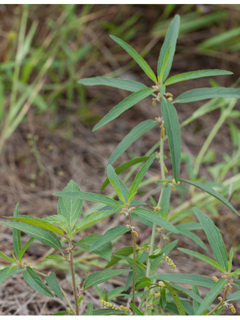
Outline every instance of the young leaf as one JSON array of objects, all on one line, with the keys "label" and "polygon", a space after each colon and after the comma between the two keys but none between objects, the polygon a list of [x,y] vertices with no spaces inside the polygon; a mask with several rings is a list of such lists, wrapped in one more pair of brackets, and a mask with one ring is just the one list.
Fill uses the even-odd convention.
[{"label": "young leaf", "polygon": [[76,231],[89,227],[97,222],[102,220],[116,212],[116,210],[101,210],[103,211],[94,212],[88,215],[81,220],[79,224],[76,225]]},{"label": "young leaf", "polygon": [[[13,240],[13,244],[15,253],[17,257],[18,259],[19,257],[19,253],[21,249],[21,234],[19,230],[14,229],[12,230]],[[17,203],[17,204],[14,211],[13,217],[17,218],[19,215],[19,203]]]},{"label": "young leaf", "polygon": [[181,248],[179,248],[177,249],[185,253],[193,256],[203,261],[216,268],[222,272],[225,273],[225,269],[222,267],[216,262],[212,259],[204,255],[194,251],[187,249]]},{"label": "young leaf", "polygon": [[176,44],[178,36],[180,22],[180,18],[177,14],[171,22],[168,30],[163,44],[160,53],[158,61],[157,72],[158,75],[160,75],[163,65],[165,56],[169,47],[171,46],[170,56],[169,57],[167,65],[165,69],[164,75],[162,80],[165,81],[169,74],[172,65],[173,57],[175,52]]},{"label": "young leaf", "polygon": [[[169,60],[169,58],[171,51],[172,46],[170,45],[165,55],[162,66],[160,74],[158,78],[158,79],[160,82],[161,84],[162,82],[162,81],[164,74],[165,71]],[[161,96],[163,96],[162,94]]]},{"label": "young leaf", "polygon": [[77,246],[87,251],[91,251],[96,254],[100,256],[109,261],[111,260],[112,253],[112,249],[113,247],[110,241],[107,242],[100,246],[98,249],[94,250],[90,250],[91,246],[96,242],[98,242],[99,238],[101,238],[101,235],[97,234],[93,234],[84,238],[75,244]]},{"label": "young leaf", "polygon": [[146,209],[140,208],[136,208],[131,212],[145,219],[162,227],[165,229],[174,233],[178,233],[178,231],[172,224],[161,217],[155,214],[151,211]]},{"label": "young leaf", "polygon": [[5,253],[0,252],[0,257],[11,263],[14,263],[16,261],[14,259],[10,258],[4,254]]},{"label": "young leaf", "polygon": [[19,268],[18,266],[14,265],[15,266],[8,267],[1,270],[0,275],[0,284],[1,284],[9,277],[18,273],[22,272],[25,269],[23,268]]},{"label": "young leaf", "polygon": [[178,182],[179,178],[180,167],[181,159],[181,133],[176,110],[172,103],[164,98],[163,99],[161,103],[161,109],[164,120],[165,125],[167,134],[168,136],[170,152],[171,153],[173,170],[174,177],[176,182]]},{"label": "young leaf", "polygon": [[223,203],[230,209],[234,212],[239,215],[239,214],[229,202],[221,195],[213,189],[208,186],[201,183],[191,181],[182,179],[179,180],[186,183],[187,183],[196,187],[208,193]]},{"label": "young leaf", "polygon": [[93,315],[93,304],[91,300],[88,305],[87,311],[87,315]]},{"label": "young leaf", "polygon": [[17,229],[28,234],[42,243],[52,247],[57,250],[61,250],[63,248],[62,247],[61,243],[56,235],[52,232],[35,226],[31,226],[21,222],[15,222],[9,223],[3,222],[3,224],[10,227],[11,228]]},{"label": "young leaf", "polygon": [[115,171],[111,165],[108,165],[107,168],[108,177],[117,194],[118,194],[119,199],[124,203],[127,203],[128,197],[128,190],[125,185],[122,181],[118,176]]},{"label": "young leaf", "polygon": [[228,280],[226,279],[220,279],[211,289],[205,297],[203,301],[196,312],[196,315],[202,315],[206,309],[210,306],[213,301],[221,291],[226,284],[227,284]]},{"label": "young leaf", "polygon": [[227,271],[228,265],[228,261],[227,252],[220,232],[211,219],[207,216],[200,210],[196,208],[193,208],[194,211],[206,234],[214,255],[218,263],[223,267],[225,271]]},{"label": "young leaf", "polygon": [[[143,156],[145,157],[140,157],[132,159],[122,164],[115,169],[116,174],[119,174],[135,164],[145,161],[149,159],[149,156]],[[103,183],[101,187],[100,192],[102,192],[106,187],[109,183],[109,179],[107,178]]]},{"label": "young leaf", "polygon": [[168,282],[164,281],[163,281],[165,285],[169,291],[173,298],[176,304],[178,311],[180,315],[186,315],[184,308],[181,301],[178,296],[176,290],[174,290]]},{"label": "young leaf", "polygon": [[188,80],[196,79],[204,77],[216,76],[225,75],[229,75],[233,74],[232,72],[223,70],[214,69],[210,70],[201,70],[183,73],[169,78],[165,81],[165,86],[180,82]]},{"label": "young leaf", "polygon": [[88,86],[91,86],[100,85],[113,87],[125,90],[132,92],[136,92],[146,88],[148,88],[143,84],[135,81],[122,79],[118,78],[114,78],[106,77],[102,76],[104,77],[99,77],[87,78],[79,80],[78,83],[81,84]]},{"label": "young leaf", "polygon": [[145,314],[141,312],[133,303],[129,303],[130,306],[133,311],[136,315],[143,315]]},{"label": "young leaf", "polygon": [[116,251],[114,255],[112,257],[110,261],[105,267],[106,268],[108,268],[118,263],[121,259],[122,258],[115,257],[119,255],[123,256],[127,256],[133,253],[133,247],[131,246],[127,246],[129,247],[124,247]]},{"label": "young leaf", "polygon": [[61,289],[56,277],[56,274],[53,272],[51,272],[50,275],[46,276],[45,279],[52,290],[60,299],[63,299],[63,297]]},{"label": "young leaf", "polygon": [[97,202],[112,206],[118,206],[119,204],[118,202],[108,197],[101,195],[92,193],[82,192],[57,192],[59,193],[54,193],[53,195],[61,197],[73,198],[90,201]]},{"label": "young leaf", "polygon": [[22,260],[22,257],[24,253],[25,253],[27,249],[35,239],[34,238],[30,238],[27,242],[22,248],[19,253],[19,261],[21,264]]},{"label": "young leaf", "polygon": [[85,280],[83,284],[83,289],[85,290],[91,287],[99,284],[109,280],[115,277],[124,273],[129,272],[129,270],[125,269],[120,269],[112,270],[108,269],[106,270],[100,271],[90,274]]},{"label": "young leaf", "polygon": [[143,70],[146,74],[152,81],[156,83],[157,81],[157,79],[154,73],[150,67],[147,63],[132,47],[122,40],[116,37],[111,35],[110,37],[117,43],[126,51],[127,51],[137,63]]},{"label": "young leaf", "polygon": [[211,288],[214,286],[215,282],[210,278],[203,276],[191,274],[181,274],[165,273],[167,274],[163,274],[153,275],[148,278],[153,279],[154,279],[166,281],[170,281],[176,283],[180,283],[194,285],[206,287]]},{"label": "young leaf", "polygon": [[198,236],[191,232],[190,231],[179,228],[177,227],[179,226],[175,226],[178,231],[178,233],[187,237],[196,243],[202,248],[207,251],[207,247],[206,246],[203,242]]},{"label": "young leaf", "polygon": [[36,273],[29,267],[27,267],[25,271],[23,273],[23,277],[26,282],[36,291],[48,297],[54,297],[53,295],[45,285]]},{"label": "young leaf", "polygon": [[159,124],[159,122],[154,120],[145,120],[132,129],[123,139],[116,148],[110,157],[108,164],[112,164],[128,149],[130,145],[134,142],[142,135],[155,127]]},{"label": "young leaf", "polygon": [[131,187],[129,193],[127,201],[130,204],[133,199],[141,182],[147,171],[153,162],[156,157],[157,153],[156,151],[146,162],[140,170],[135,178]]},{"label": "young leaf", "polygon": [[[58,214],[65,217],[68,222],[68,227],[73,228],[77,222],[80,217],[82,209],[83,202],[81,199],[67,198],[60,197],[58,203]],[[70,181],[66,187],[64,188],[63,193],[74,192],[81,192],[81,191],[78,185],[72,180],[70,180]]]},{"label": "young leaf", "polygon": [[116,238],[129,231],[131,229],[124,226],[119,225],[105,232],[105,234],[103,235],[91,246],[90,251],[93,251],[97,249],[106,243]]},{"label": "young leaf", "polygon": [[66,218],[64,216],[60,215],[53,215],[46,217],[42,218],[42,220],[47,222],[53,225],[57,224],[61,229],[66,230],[67,230],[68,226],[68,222]]},{"label": "young leaf", "polygon": [[148,88],[147,89],[143,89],[139,91],[132,94],[126,98],[117,105],[104,116],[93,129],[93,131],[94,131],[100,128],[116,118],[125,111],[137,103],[150,95],[154,92],[154,89]]},{"label": "young leaf", "polygon": [[213,88],[208,88],[194,89],[186,92],[178,96],[174,101],[174,103],[187,103],[191,102],[204,100],[214,98],[235,98],[239,99],[240,97],[240,89],[232,88],[217,87]]}]

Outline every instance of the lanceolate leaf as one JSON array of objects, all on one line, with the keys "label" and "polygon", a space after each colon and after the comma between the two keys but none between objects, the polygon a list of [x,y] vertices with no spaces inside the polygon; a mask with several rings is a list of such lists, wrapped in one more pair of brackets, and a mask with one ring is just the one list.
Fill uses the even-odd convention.
[{"label": "lanceolate leaf", "polygon": [[129,247],[120,248],[122,249],[117,250],[113,256],[112,255],[111,261],[107,264],[105,268],[108,268],[114,265],[120,261],[121,259],[115,256],[121,255],[122,256],[127,256],[133,253],[133,247],[131,246],[127,246]]},{"label": "lanceolate leaf", "polygon": [[57,192],[59,193],[54,193],[53,195],[61,197],[73,198],[90,201],[97,202],[112,206],[118,206],[119,204],[118,202],[108,197],[101,195],[92,193],[82,192]]},{"label": "lanceolate leaf", "polygon": [[48,297],[54,297],[47,287],[46,286],[35,272],[29,267],[27,267],[25,271],[23,273],[24,280],[36,291]]},{"label": "lanceolate leaf", "polygon": [[156,151],[150,158],[149,158],[140,170],[135,178],[131,187],[129,193],[127,201],[130,204],[134,197],[137,192],[137,190],[139,186],[147,171],[153,162],[156,157],[157,153]]},{"label": "lanceolate leaf", "polygon": [[93,304],[91,300],[90,302],[87,309],[87,315],[93,315]]},{"label": "lanceolate leaf", "polygon": [[[138,163],[145,161],[149,159],[149,156],[143,156],[145,157],[141,157],[133,159],[132,159],[122,164],[115,169],[116,174],[120,174],[122,172],[126,170],[130,167]],[[103,183],[101,187],[100,192],[102,192],[106,187],[109,183],[108,177]]]},{"label": "lanceolate leaf", "polygon": [[173,298],[176,304],[178,311],[180,315],[186,315],[184,308],[181,301],[180,300],[175,289],[174,290],[168,282],[164,282],[165,285],[169,291]]},{"label": "lanceolate leaf", "polygon": [[127,203],[128,197],[128,190],[125,185],[116,173],[112,166],[110,165],[107,166],[107,171],[110,182],[114,188],[116,192],[117,193],[119,198],[123,203]]},{"label": "lanceolate leaf", "polygon": [[189,72],[180,74],[169,78],[165,81],[165,86],[184,81],[189,80],[205,77],[215,76],[226,75],[231,75],[232,73],[233,72],[223,70],[213,69],[211,70],[202,70]]},{"label": "lanceolate leaf", "polygon": [[179,226],[175,226],[177,229],[179,233],[180,234],[181,234],[191,239],[192,240],[205,250],[207,250],[207,248],[205,244],[203,242],[198,236],[191,232],[190,231],[179,228],[177,227]]},{"label": "lanceolate leaf", "polygon": [[94,131],[100,128],[116,118],[125,111],[127,110],[137,103],[150,95],[154,92],[154,89],[148,88],[147,89],[143,89],[139,91],[132,94],[117,105],[103,117],[93,129],[93,131]]},{"label": "lanceolate leaf", "polygon": [[157,79],[154,73],[150,67],[147,63],[132,47],[122,40],[116,37],[111,35],[110,37],[117,43],[126,51],[127,51],[137,63],[143,70],[146,74],[152,81],[157,82]]},{"label": "lanceolate leaf", "polygon": [[61,289],[56,277],[56,274],[53,272],[51,272],[50,275],[46,276],[45,279],[52,290],[60,299],[63,299],[63,297]]},{"label": "lanceolate leaf", "polygon": [[214,98],[235,98],[239,99],[240,97],[240,89],[232,88],[217,87],[213,88],[208,88],[194,89],[186,92],[177,97],[174,101],[174,103],[187,103],[191,102],[204,100]]},{"label": "lanceolate leaf", "polygon": [[177,249],[185,253],[193,256],[201,260],[218,269],[222,272],[225,273],[225,269],[218,264],[217,262],[210,258],[204,255],[194,251],[187,249],[181,248],[179,248]]},{"label": "lanceolate leaf", "polygon": [[164,60],[164,58],[169,47],[171,44],[171,50],[167,65],[164,74],[163,78],[163,82],[165,81],[169,74],[172,65],[173,57],[175,52],[176,44],[178,36],[180,22],[180,18],[177,14],[171,22],[168,30],[163,44],[160,53],[158,61],[157,74],[158,75],[160,75]]},{"label": "lanceolate leaf", "polygon": [[21,264],[23,254],[25,253],[27,249],[35,239],[34,238],[30,238],[32,239],[29,239],[25,245],[23,246],[19,253],[19,261]]},{"label": "lanceolate leaf", "polygon": [[[162,78],[163,80],[164,73],[168,64],[169,58],[171,52],[171,48],[172,46],[170,45],[165,55],[161,70],[159,77],[160,84],[161,82],[162,84]],[[161,96],[163,96],[162,93]]]},{"label": "lanceolate leaf", "polygon": [[[14,229],[12,230],[13,240],[13,244],[15,253],[17,257],[18,259],[19,257],[19,253],[21,249],[21,234],[19,230]],[[15,208],[13,216],[16,218],[19,216],[19,204],[18,202]]]},{"label": "lanceolate leaf", "polygon": [[226,279],[220,279],[212,288],[205,297],[203,301],[196,312],[196,315],[202,315],[204,312],[211,304],[227,283],[229,281]]},{"label": "lanceolate leaf", "polygon": [[[185,288],[178,285],[171,285],[172,287],[181,292],[185,294],[190,297],[196,301],[200,303],[202,303],[203,299],[197,294],[194,291],[194,290],[195,289],[191,290]],[[197,288],[196,285],[195,288]],[[194,289],[194,285],[193,287]]]},{"label": "lanceolate leaf", "polygon": [[128,148],[132,143],[136,141],[139,137],[159,124],[159,122],[154,120],[145,120],[132,129],[119,144],[114,151],[110,158],[108,162],[108,164],[113,164]]},{"label": "lanceolate leaf", "polygon": [[106,231],[104,235],[103,235],[91,246],[90,251],[93,251],[97,249],[106,243],[116,238],[129,231],[130,231],[130,228],[125,227],[120,225]]},{"label": "lanceolate leaf", "polygon": [[145,219],[162,227],[165,229],[174,233],[178,233],[178,231],[172,224],[161,217],[155,214],[151,211],[146,209],[141,208],[137,208],[132,211],[132,212],[137,215],[144,218]]},{"label": "lanceolate leaf", "polygon": [[88,215],[82,219],[80,223],[76,225],[76,230],[80,230],[89,227],[95,223],[102,220],[111,215],[116,211],[114,210],[101,210],[103,211],[94,212]]},{"label": "lanceolate leaf", "polygon": [[129,303],[131,308],[136,315],[144,315],[133,303]]},{"label": "lanceolate leaf", "polygon": [[88,276],[87,277],[84,282],[83,285],[83,289],[85,290],[91,287],[99,284],[109,280],[115,277],[124,273],[129,272],[129,270],[125,269],[110,270],[108,269],[106,270],[105,270],[93,273]]},{"label": "lanceolate leaf", "polygon": [[219,264],[223,267],[226,272],[228,268],[228,261],[227,252],[220,232],[211,219],[207,216],[200,210],[196,208],[193,208],[194,212],[195,213],[205,232],[207,236],[208,240],[213,252],[216,259]]},{"label": "lanceolate leaf", "polygon": [[78,83],[81,84],[88,86],[102,85],[107,86],[113,87],[125,90],[132,92],[136,92],[141,90],[147,88],[144,84],[134,81],[122,79],[106,77],[95,77],[91,78],[87,78],[79,80]]},{"label": "lanceolate leaf", "polygon": [[57,250],[61,250],[62,248],[61,242],[60,242],[58,238],[53,232],[34,226],[25,224],[26,223],[19,222],[15,222],[9,223],[3,222],[3,224],[9,226],[9,227],[17,229],[28,234],[42,243],[52,247]]},{"label": "lanceolate leaf", "polygon": [[[58,214],[65,217],[68,222],[68,227],[73,228],[77,222],[80,217],[82,209],[83,202],[81,199],[73,198],[66,198],[60,197],[58,203]],[[70,180],[70,181],[67,186],[67,187],[64,188],[63,192],[80,192],[80,189],[78,185],[72,180]]]},{"label": "lanceolate leaf", "polygon": [[165,125],[167,134],[168,136],[170,152],[171,153],[173,170],[174,177],[176,182],[178,182],[179,178],[180,167],[181,159],[181,133],[176,110],[173,105],[170,101],[163,98],[162,102],[161,103],[161,109],[164,120]]},{"label": "lanceolate leaf", "polygon": [[238,291],[234,293],[229,296],[227,300],[228,301],[240,300],[240,291]]},{"label": "lanceolate leaf", "polygon": [[8,267],[1,270],[0,277],[0,284],[1,284],[9,277],[18,273],[22,272],[25,269],[23,268],[19,268],[19,267],[15,265],[15,266]]},{"label": "lanceolate leaf", "polygon": [[4,254],[5,253],[0,252],[0,257],[11,263],[14,263],[16,261],[14,259],[10,258]]},{"label": "lanceolate leaf", "polygon": [[230,203],[221,195],[213,189],[208,186],[201,183],[191,181],[182,179],[179,180],[186,183],[187,183],[196,187],[208,193],[223,203],[234,212],[237,214],[239,214],[238,213]]}]

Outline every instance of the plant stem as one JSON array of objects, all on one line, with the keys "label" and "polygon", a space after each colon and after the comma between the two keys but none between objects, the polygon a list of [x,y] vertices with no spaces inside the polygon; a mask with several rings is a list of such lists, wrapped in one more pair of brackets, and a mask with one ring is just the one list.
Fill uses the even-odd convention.
[{"label": "plant stem", "polygon": [[[135,304],[135,278],[136,262],[136,241],[135,236],[132,231],[133,248],[133,282],[132,295],[132,299],[134,306]],[[132,228],[132,224],[131,213],[129,213],[129,219],[130,225]]]},{"label": "plant stem", "polygon": [[222,299],[218,304],[218,305],[211,310],[207,315],[210,315],[214,313],[212,312],[214,312],[222,306],[227,296],[228,290],[228,285],[225,290],[224,295]]},{"label": "plant stem", "polygon": [[71,242],[69,239],[69,250],[70,248],[69,257],[69,261],[71,269],[72,280],[73,290],[75,301],[76,311],[76,315],[79,315],[78,301],[77,292],[75,276],[73,262],[73,247]]}]

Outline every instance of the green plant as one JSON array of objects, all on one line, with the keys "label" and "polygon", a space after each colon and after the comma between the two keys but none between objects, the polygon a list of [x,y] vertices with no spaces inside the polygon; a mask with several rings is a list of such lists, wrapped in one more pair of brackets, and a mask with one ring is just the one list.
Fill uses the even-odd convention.
[{"label": "green plant", "polygon": [[[174,100],[171,92],[166,92],[166,87],[179,82],[209,76],[228,75],[232,72],[217,70],[204,70],[186,73],[168,78],[174,56],[180,22],[178,14],[171,22],[158,59],[157,77],[142,57],[124,41],[114,36],[110,37],[127,51],[154,83],[151,89],[137,82],[127,80],[102,77],[83,79],[78,82],[84,85],[104,85],[124,89],[133,93],[112,109],[92,130],[97,130],[146,97],[153,96],[152,103],[154,108],[160,102],[161,112],[154,120],[146,120],[135,127],[120,143],[111,156],[106,169],[108,177],[104,183],[102,189],[110,182],[116,192],[110,197],[99,194],[83,192],[72,179],[63,191],[53,194],[58,197],[58,214],[41,219],[19,214],[17,205],[10,223],[2,223],[13,228],[14,253],[12,259],[1,253],[1,257],[10,262],[11,266],[0,271],[0,283],[13,274],[22,272],[25,280],[32,288],[48,297],[53,297],[53,294],[40,278],[38,273],[60,299],[64,297],[70,308],[59,314],[79,314],[79,306],[89,288],[94,287],[99,295],[101,304],[107,308],[96,310],[90,301],[86,315],[103,315],[126,314],[144,315],[173,313],[183,315],[204,315],[219,314],[225,307],[229,307],[234,314],[235,309],[231,302],[240,299],[240,282],[235,280],[240,274],[240,269],[232,270],[233,248],[227,253],[220,231],[209,217],[196,207],[190,207],[197,200],[191,199],[188,212],[181,207],[174,214],[169,213],[170,193],[181,187],[180,182],[205,192],[198,195],[198,200],[204,199],[205,195],[219,201],[229,209],[238,214],[234,208],[220,193],[203,183],[180,178],[181,148],[181,135],[177,112],[173,104],[191,102],[215,98],[233,98],[225,112],[230,112],[235,104],[235,99],[240,98],[240,90],[233,88],[221,88],[217,87],[196,89],[183,93]],[[193,231],[203,229],[208,239],[214,258],[185,248],[177,248],[184,254],[190,255],[213,267],[222,278],[213,277],[213,279],[201,275],[170,273],[158,273],[158,266],[165,261],[173,270],[177,267],[168,255],[177,244],[178,240],[169,242],[172,235],[180,235],[188,237],[204,250],[208,250],[206,246]],[[59,285],[55,274],[46,275],[22,261],[23,254],[35,239],[52,248],[61,254],[48,254],[47,259],[66,261],[70,265],[75,306],[73,306],[66,294]],[[144,133],[158,126],[160,140],[145,157],[129,161],[114,170],[112,166],[128,147]],[[74,251],[76,247],[97,255],[108,261],[104,270],[88,274],[81,283],[76,283],[74,264]],[[143,183],[142,181],[149,168],[157,158],[160,164],[161,180],[157,180],[157,187],[161,187],[158,202],[150,197],[151,204],[133,200]],[[114,214],[123,214],[126,218],[126,222],[108,230],[102,235],[92,234],[78,241],[73,240],[76,234]],[[139,247],[136,243],[138,235],[134,225],[135,219],[152,228],[150,243],[144,243]],[[98,285],[122,274],[128,274],[125,287],[118,287],[107,293],[100,290]],[[130,231],[132,238],[132,246],[120,248],[112,255],[112,241]],[[86,215],[78,222],[82,209],[83,200],[98,202],[98,210]],[[172,164],[173,178],[167,174],[165,163],[164,142],[168,140]],[[109,301],[120,295],[131,300],[129,306],[117,306]],[[199,222],[181,223],[181,217],[194,214]],[[31,238],[22,248],[20,231],[30,234]],[[134,166],[123,182],[117,175],[132,166]],[[198,287],[210,288],[208,294],[202,298]],[[131,184],[128,179],[140,165],[141,167]],[[198,158],[195,171],[196,176],[203,156]],[[114,269],[113,266],[124,263],[130,267]],[[219,302],[212,308],[212,303],[220,294]],[[68,242],[68,247],[65,251],[61,245]],[[237,292],[230,294],[232,287],[237,288]],[[131,294],[125,293],[132,284]],[[184,284],[191,285],[190,289],[185,288]],[[160,146],[159,152],[152,153]],[[137,303],[136,296],[142,299]],[[57,235],[62,237],[61,242]]]}]

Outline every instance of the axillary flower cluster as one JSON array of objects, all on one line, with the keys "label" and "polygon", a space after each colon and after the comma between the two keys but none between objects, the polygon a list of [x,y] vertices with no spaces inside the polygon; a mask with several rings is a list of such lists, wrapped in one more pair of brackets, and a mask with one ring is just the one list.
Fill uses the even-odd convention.
[{"label": "axillary flower cluster", "polygon": [[131,310],[129,310],[131,309],[122,305],[121,304],[119,308],[115,305],[102,299],[101,298],[100,303],[104,306],[110,308],[117,311],[120,310],[121,310],[128,314],[132,314]]}]

